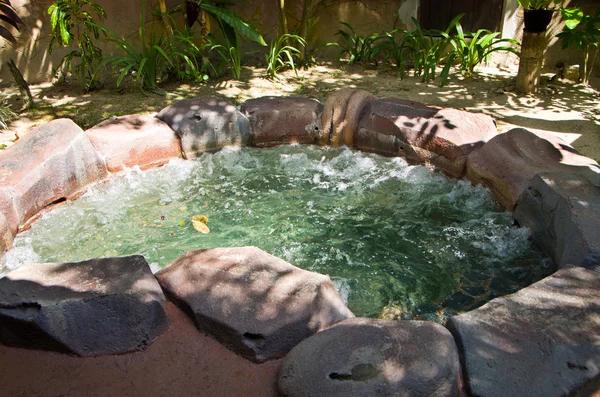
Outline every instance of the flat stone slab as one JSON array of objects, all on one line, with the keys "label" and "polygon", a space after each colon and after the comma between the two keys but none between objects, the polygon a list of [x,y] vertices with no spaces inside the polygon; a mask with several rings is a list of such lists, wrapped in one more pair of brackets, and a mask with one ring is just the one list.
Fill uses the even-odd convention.
[{"label": "flat stone slab", "polygon": [[300,269],[255,247],[243,247],[190,251],[155,275],[166,294],[192,316],[197,327],[202,331],[212,336],[231,350],[254,362],[261,362],[282,357],[294,346],[307,337],[353,315],[344,304],[329,277]]},{"label": "flat stone slab", "polygon": [[250,140],[250,122],[237,108],[222,98],[200,98],[183,100],[161,110],[156,116],[163,121],[177,134],[181,142],[181,148],[185,158],[195,158],[207,151],[216,151],[226,146],[246,146]]},{"label": "flat stone slab", "polygon": [[343,321],[328,329],[318,333],[298,344],[285,358],[279,374],[278,388],[281,396],[290,397],[322,396],[335,397],[419,396],[438,397],[458,397],[460,389],[460,367],[458,351],[452,336],[444,327],[433,322],[411,321],[393,321],[358,318]]},{"label": "flat stone slab", "polygon": [[31,217],[50,204],[69,197],[86,185],[105,176],[107,171],[105,166],[82,129],[69,119],[57,119],[34,129],[14,145],[0,153],[0,210],[5,216],[11,230],[15,233],[18,227]]},{"label": "flat stone slab", "polygon": [[594,160],[583,156],[578,153],[564,141],[550,134],[534,133],[522,128],[516,128],[495,137],[469,156],[467,167],[467,177],[475,184],[481,183],[489,188],[503,207],[513,212],[520,195],[531,183],[532,178],[539,173],[554,171],[563,171],[579,173],[595,184],[600,184],[600,168]]},{"label": "flat stone slab", "polygon": [[456,339],[464,361],[463,366],[467,384],[472,395],[491,397],[519,396],[544,397],[575,395],[592,395],[582,391],[597,390],[600,385],[600,290],[600,274],[580,267],[575,267],[562,270],[514,294],[495,299],[476,310],[450,318],[447,325]]},{"label": "flat stone slab", "polygon": [[113,118],[86,131],[86,133],[97,152],[103,157],[110,172],[117,172],[138,165],[142,170],[157,167],[165,164],[173,158],[182,157],[180,143],[174,131],[165,123],[154,117],[139,115],[129,115]]},{"label": "flat stone slab", "polygon": [[471,113],[455,109],[431,107],[420,103],[401,99],[388,98],[373,101],[365,111],[359,123],[356,143],[357,149],[389,156],[403,156],[413,163],[430,163],[452,177],[462,177],[466,172],[466,163],[468,155],[498,133],[494,120],[486,115]]},{"label": "flat stone slab", "polygon": [[241,105],[240,110],[250,121],[251,129],[251,146],[266,147],[282,144],[298,143],[303,144],[315,144],[321,128],[321,116],[323,105],[318,101],[302,97],[263,97],[249,100]]},{"label": "flat stone slab", "polygon": [[600,271],[600,187],[592,184],[580,174],[565,172],[552,172],[535,175],[530,185],[520,197],[513,215],[520,225],[531,229],[533,238],[545,252],[549,254],[558,266],[579,265]]},{"label": "flat stone slab", "polygon": [[96,356],[122,353],[144,349],[165,330],[169,322],[164,310],[165,298],[145,259],[141,255],[117,258],[95,259],[77,263],[49,263],[25,265],[11,272],[0,280],[0,342],[10,346],[57,351],[83,356]]}]

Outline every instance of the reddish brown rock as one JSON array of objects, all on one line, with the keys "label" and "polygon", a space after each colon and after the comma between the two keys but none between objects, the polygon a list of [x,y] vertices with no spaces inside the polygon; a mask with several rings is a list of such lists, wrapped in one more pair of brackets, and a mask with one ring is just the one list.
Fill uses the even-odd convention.
[{"label": "reddish brown rock", "polygon": [[532,180],[531,184],[520,197],[513,215],[515,219],[521,226],[530,228],[533,238],[538,244],[553,260],[560,267],[574,265],[586,267],[600,271],[600,186],[595,186],[581,175],[573,173],[555,172],[537,174]]},{"label": "reddish brown rock", "polygon": [[458,351],[452,336],[443,326],[432,322],[414,321],[391,321],[361,318],[354,318],[343,321],[324,331],[316,334],[298,344],[285,358],[279,374],[278,388],[281,396],[290,397],[322,396],[335,397],[387,397],[398,396],[458,397],[460,390],[460,365]]},{"label": "reddish brown rock", "polygon": [[249,100],[240,106],[240,111],[250,120],[251,130],[251,146],[266,147],[282,144],[298,143],[305,144],[315,144],[321,128],[320,119],[323,107],[321,103],[315,100],[301,97],[262,97]]},{"label": "reddish brown rock", "polygon": [[11,248],[12,248],[12,243],[15,235],[10,228],[6,219],[6,218],[2,212],[0,212],[0,261],[2,258],[3,254]]},{"label": "reddish brown rock", "polygon": [[592,396],[600,384],[600,286],[600,277],[598,273],[587,269],[574,267],[562,270],[514,294],[495,299],[476,310],[449,318],[447,325],[456,339],[461,355],[467,385],[471,395],[494,397],[519,396],[545,397],[554,396]]},{"label": "reddish brown rock", "polygon": [[181,142],[182,152],[185,158],[195,158],[208,151],[213,152],[228,146],[244,146],[248,144],[250,139],[250,122],[237,108],[224,99],[220,98],[199,98],[182,100],[163,109],[158,113],[157,118],[165,122],[177,135]]},{"label": "reddish brown rock", "polygon": [[8,228],[13,235],[16,235],[19,226],[20,220],[17,210],[15,206],[15,189],[11,187],[7,186],[0,186],[0,212],[4,217]]},{"label": "reddish brown rock", "polygon": [[95,356],[122,353],[144,349],[166,329],[169,321],[164,311],[165,298],[145,259],[141,256],[97,259],[76,263],[50,263],[25,265],[11,272],[0,280],[0,340],[4,345],[58,351],[84,356]]},{"label": "reddish brown rock", "polygon": [[282,357],[294,346],[305,338],[342,320],[353,316],[344,304],[329,277],[297,268],[255,247],[243,247],[190,251],[156,274],[158,280],[166,294],[194,318],[197,327],[215,338],[233,351],[255,362],[261,362]]},{"label": "reddish brown rock", "polygon": [[347,105],[344,123],[341,134],[341,140],[343,144],[353,148],[356,142],[356,138],[358,134],[358,129],[360,120],[367,106],[377,99],[374,95],[366,91],[356,90],[349,100]]},{"label": "reddish brown rock", "polygon": [[342,145],[353,146],[354,144],[359,120],[366,106],[376,98],[368,92],[361,90],[346,88],[334,92],[328,96],[324,106],[321,121],[322,126],[321,133],[319,140],[319,145],[329,145],[336,147]]},{"label": "reddish brown rock", "polygon": [[454,109],[442,109],[415,102],[399,99],[384,99],[374,101],[366,109],[360,122],[356,146],[361,150],[367,151],[389,156],[403,156],[413,163],[430,163],[453,178],[465,175],[467,158],[471,152],[480,147],[498,132],[493,119],[487,115],[475,114]]},{"label": "reddish brown rock", "polygon": [[549,134],[533,133],[525,129],[517,128],[495,137],[478,150],[472,153],[468,160],[467,168],[467,177],[475,184],[480,183],[490,188],[501,205],[509,211],[513,211],[520,195],[529,186],[534,176],[542,172],[559,171],[578,173],[596,185],[600,184],[600,168],[594,160],[581,155],[559,138]]},{"label": "reddish brown rock", "polygon": [[105,176],[107,171],[105,166],[85,134],[75,123],[67,119],[58,119],[36,128],[15,144],[0,154],[0,209],[5,215],[12,231],[16,224],[20,225],[43,208],[54,202],[70,197],[84,186]]},{"label": "reddish brown rock", "polygon": [[105,161],[109,171],[116,172],[128,167],[138,166],[142,169],[157,167],[166,164],[171,158],[182,157],[180,143],[174,131],[165,123],[151,116],[129,115],[127,116],[113,118],[86,131],[86,133],[95,149]]}]

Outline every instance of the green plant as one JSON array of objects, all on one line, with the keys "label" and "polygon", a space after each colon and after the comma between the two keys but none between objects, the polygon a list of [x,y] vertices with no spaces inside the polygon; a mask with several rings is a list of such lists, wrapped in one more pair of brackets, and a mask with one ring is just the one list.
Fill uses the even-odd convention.
[{"label": "green plant", "polygon": [[575,47],[579,49],[584,55],[583,69],[581,75],[583,82],[588,84],[600,46],[600,8],[597,8],[594,15],[585,15],[580,8],[572,8],[568,9],[562,8],[561,12],[565,21],[565,28],[556,36],[560,38],[562,44],[562,48]]},{"label": "green plant", "polygon": [[[492,53],[498,51],[505,51],[514,53],[520,57],[520,52],[513,46],[520,46],[519,42],[513,39],[505,38],[496,38],[501,34],[498,32],[492,32],[485,29],[481,29],[474,33],[464,33],[459,20],[466,14],[460,14],[451,21],[447,32],[454,28],[457,34],[449,36],[449,41],[454,49],[448,58],[446,65],[452,64],[456,58],[459,62],[461,74],[465,77],[471,77],[476,66],[483,62],[487,62]],[[501,45],[507,43],[511,45]]]},{"label": "green plant", "polygon": [[[453,61],[452,54],[446,50],[450,43],[450,38],[449,33],[450,27],[445,31],[423,29],[413,16],[412,20],[415,26],[415,30],[411,32],[407,32],[402,45],[406,49],[405,54],[414,63],[414,75],[422,77],[422,81],[426,82],[435,79],[437,67],[446,62],[446,66],[442,71],[442,81],[441,85],[445,84],[448,76],[450,66]],[[405,62],[400,65],[401,73],[405,73],[402,70],[408,62]]]},{"label": "green plant", "polygon": [[0,129],[6,129],[11,120],[15,119],[17,116],[15,112],[13,112],[8,103],[7,98],[4,94],[0,94]]},{"label": "green plant", "polygon": [[140,51],[128,41],[122,38],[113,31],[106,29],[107,38],[125,54],[108,57],[102,63],[120,69],[117,86],[121,84],[122,80],[129,74],[135,75],[137,85],[143,93],[147,90],[155,93],[162,94],[157,85],[159,81],[164,79],[174,72],[179,79],[190,78],[206,80],[208,76],[205,72],[205,66],[200,64],[198,60],[202,55],[202,50],[193,41],[190,33],[187,29],[183,32],[177,31],[169,38],[164,34],[160,35],[153,31],[147,36],[145,25],[145,2],[142,6],[140,34],[141,47]]},{"label": "green plant", "polygon": [[[297,77],[298,75],[296,68],[297,62],[301,60],[302,51],[299,47],[306,47],[306,42],[301,36],[289,34],[284,34],[270,44],[269,52],[265,56],[267,64],[267,69],[266,73],[269,78],[278,79],[278,72],[287,68],[292,69]],[[297,44],[293,46],[292,41]]]},{"label": "green plant", "polygon": [[[16,29],[19,30],[19,25],[24,25],[24,24],[20,17],[16,13],[10,1],[11,0],[0,0],[0,19]],[[16,45],[16,40],[12,33],[4,26],[0,25],[0,36]]]},{"label": "green plant", "polygon": [[214,69],[217,75],[221,75],[225,68],[229,67],[233,75],[234,79],[239,80],[241,77],[241,61],[242,57],[238,33],[233,31],[233,39],[226,36],[225,39],[219,39],[212,35],[207,38],[207,42],[209,51],[214,51],[219,57],[221,61],[218,67]]},{"label": "green plant", "polygon": [[[68,72],[74,74],[82,88],[87,91],[101,86],[97,76],[97,69],[102,59],[102,50],[96,46],[94,40],[98,40],[103,28],[95,23],[93,13],[98,20],[102,21],[106,16],[104,9],[99,5],[89,0],[56,0],[48,9],[52,34],[48,49],[51,54],[56,44],[64,47],[75,46],[73,50],[64,56],[56,70],[56,73],[64,75]],[[79,59],[79,63],[74,65],[75,59]]]},{"label": "green plant", "polygon": [[[199,11],[203,11],[210,15],[213,19],[217,21],[223,33],[225,34],[225,30],[223,26],[229,27],[237,32],[238,34],[258,43],[263,46],[267,45],[264,39],[258,31],[252,24],[245,20],[239,15],[222,7],[221,5],[235,3],[231,1],[216,1],[208,2],[200,0],[186,0],[186,4],[192,4],[196,6]],[[188,26],[190,27],[197,18],[199,14],[194,17],[188,14]]]},{"label": "green plant", "polygon": [[186,80],[207,81],[209,78],[208,72],[212,65],[204,55],[206,47],[206,40],[200,40],[203,44],[197,44],[194,39],[190,29],[186,26],[183,31],[178,30],[174,30],[172,35],[169,40],[168,49],[172,56],[173,60],[173,70],[179,80]]},{"label": "green plant", "polygon": [[349,64],[353,64],[363,62],[376,62],[377,48],[378,48],[375,44],[380,38],[379,33],[374,33],[366,37],[357,34],[352,26],[345,22],[341,22],[341,24],[347,27],[350,31],[340,30],[335,34],[339,36],[343,39],[343,43],[339,43],[335,42],[326,44],[342,47],[337,56],[339,62],[344,54],[348,54],[349,58]]},{"label": "green plant", "polygon": [[518,4],[525,10],[540,10],[549,9],[554,4],[560,4],[562,0],[517,0]]}]

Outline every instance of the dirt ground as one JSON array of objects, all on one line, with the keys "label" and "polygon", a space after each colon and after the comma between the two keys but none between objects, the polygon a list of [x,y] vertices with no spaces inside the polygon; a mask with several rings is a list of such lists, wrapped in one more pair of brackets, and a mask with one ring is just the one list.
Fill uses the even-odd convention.
[{"label": "dirt ground", "polygon": [[[423,84],[419,77],[410,76],[400,79],[396,70],[385,67],[370,69],[359,66],[342,66],[329,64],[299,71],[298,78],[290,71],[283,73],[280,81],[264,79],[264,68],[244,67],[241,82],[225,78],[202,84],[166,83],[161,86],[166,95],[143,94],[133,86],[116,89],[113,83],[107,83],[105,89],[85,94],[75,85],[45,83],[31,87],[37,103],[37,109],[21,113],[6,129],[0,132],[0,142],[9,145],[32,128],[55,118],[68,117],[85,129],[113,116],[136,113],[151,114],[180,99],[207,96],[225,97],[237,105],[248,99],[267,95],[284,96],[302,95],[322,101],[334,90],[345,87],[353,87],[368,90],[380,98],[393,97],[408,99],[430,104],[488,114],[497,121],[499,132],[504,132],[516,126],[546,131],[559,135],[583,154],[600,161],[600,78],[594,78],[588,87],[569,80],[551,79],[556,74],[549,70],[544,74],[540,92],[534,95],[520,96],[514,92],[516,70],[502,70],[495,68],[479,68],[476,77],[466,80],[454,74],[446,86],[440,88],[437,81]],[[2,90],[17,110],[21,105],[17,90],[13,87]]]},{"label": "dirt ground", "polygon": [[277,375],[282,362],[278,360],[255,364],[228,350],[215,340],[197,330],[189,317],[169,301],[166,310],[172,325],[144,351],[126,354],[87,358],[82,358],[53,352],[13,348],[0,345],[0,395],[8,397],[73,396],[100,397],[162,397],[167,396],[190,397],[275,397]]}]

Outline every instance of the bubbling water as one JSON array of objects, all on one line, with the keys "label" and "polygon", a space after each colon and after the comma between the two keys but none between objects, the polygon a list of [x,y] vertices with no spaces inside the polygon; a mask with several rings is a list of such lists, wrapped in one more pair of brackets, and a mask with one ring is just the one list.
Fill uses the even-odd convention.
[{"label": "bubbling water", "polygon": [[[307,146],[284,146],[271,149],[225,149],[215,154],[206,154],[194,161],[174,160],[164,167],[143,172],[131,168],[121,176],[94,186],[83,196],[46,214],[15,239],[14,248],[5,255],[1,271],[5,273],[25,263],[79,261],[93,258],[137,254],[144,255],[155,271],[169,264],[186,251],[193,249],[254,245],[299,267],[329,275],[352,311],[361,316],[378,316],[383,308],[401,318],[422,318],[442,321],[445,316],[481,305],[491,298],[512,292],[551,273],[549,266],[528,242],[528,230],[512,227],[510,214],[500,211],[488,191],[464,181],[451,180],[422,166],[409,166],[402,158],[387,158],[346,149],[330,149]],[[202,234],[194,229],[191,220],[194,215],[207,215],[210,234]]]}]

